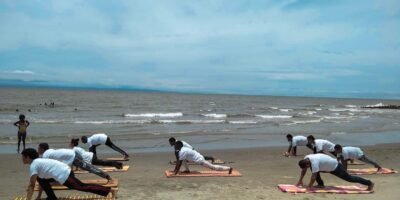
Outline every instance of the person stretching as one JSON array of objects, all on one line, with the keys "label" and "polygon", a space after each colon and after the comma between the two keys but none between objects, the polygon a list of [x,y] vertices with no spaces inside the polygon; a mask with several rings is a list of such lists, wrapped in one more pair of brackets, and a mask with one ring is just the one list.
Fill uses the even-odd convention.
[{"label": "person stretching", "polygon": [[363,184],[368,186],[367,190],[372,191],[374,186],[374,183],[370,181],[357,176],[353,176],[349,175],[345,169],[344,169],[342,164],[335,159],[325,154],[320,153],[314,154],[306,155],[304,159],[299,161],[298,164],[301,169],[301,174],[297,186],[303,186],[303,179],[306,173],[308,168],[310,168],[312,175],[309,183],[307,187],[312,188],[316,180],[319,188],[324,187],[324,183],[320,175],[321,172],[326,173],[330,173],[346,181],[351,182]]},{"label": "person stretching", "polygon": [[98,133],[89,137],[85,136],[83,136],[81,137],[82,143],[86,144],[87,143],[89,147],[89,151],[94,153],[95,155],[96,153],[96,147],[100,145],[104,144],[125,156],[123,157],[126,159],[130,158],[129,157],[129,155],[124,151],[115,145],[107,135],[103,133]]},{"label": "person stretching", "polygon": [[[48,200],[56,200],[57,198],[52,188],[50,183],[55,181],[71,189],[97,194],[103,196],[107,196],[111,192],[110,188],[95,184],[87,184],[83,183],[78,179],[75,176],[73,172],[68,165],[56,160],[43,158],[39,158],[39,154],[35,149],[31,148],[27,148],[21,152],[22,158],[22,162],[31,166],[29,171],[30,177],[29,185],[27,191],[26,199],[31,200],[32,198],[36,181],[39,183],[41,189],[45,191]],[[41,196],[38,196],[37,199],[41,199]]]},{"label": "person stretching", "polygon": [[366,157],[364,153],[360,148],[356,147],[342,147],[341,145],[337,144],[336,144],[334,148],[335,148],[335,152],[337,155],[337,159],[342,163],[345,170],[347,170],[347,162],[352,160],[357,159],[366,163],[368,163],[372,165],[376,168],[378,172],[382,170],[382,168],[380,165]]},{"label": "person stretching", "polygon": [[[191,161],[197,164],[210,169],[218,171],[228,171],[229,174],[231,174],[233,168],[231,167],[218,165],[214,165],[204,159],[205,158],[201,154],[196,151],[186,147],[183,147],[183,143],[181,141],[177,141],[175,145],[175,155],[177,160],[174,172],[175,175],[179,173],[182,162],[186,160]],[[184,171],[187,172],[189,171]]]},{"label": "person stretching", "polygon": [[78,156],[79,154],[85,162],[90,163],[94,165],[106,166],[110,166],[114,167],[118,169],[122,169],[123,167],[123,166],[122,162],[105,160],[101,160],[97,158],[97,155],[92,152],[88,152],[86,151],[82,148],[78,146],[79,142],[79,138],[74,138],[76,139],[71,139],[70,146],[75,152]]},{"label": "person stretching", "polygon": [[42,155],[42,158],[45,158],[57,160],[66,164],[69,166],[75,166],[76,168],[80,168],[97,175],[108,180],[109,183],[112,180],[110,176],[110,175],[98,168],[89,163],[84,161],[83,157],[79,154],[77,154],[74,150],[70,149],[49,149],[49,147],[48,143],[40,143],[38,147],[38,151],[39,155]]},{"label": "person stretching", "polygon": [[309,144],[308,143],[307,139],[305,136],[299,135],[293,137],[291,134],[287,134],[286,136],[287,140],[289,143],[290,144],[288,150],[285,154],[285,156],[296,156],[297,154],[297,146],[306,146],[311,149],[313,150],[312,146]]}]

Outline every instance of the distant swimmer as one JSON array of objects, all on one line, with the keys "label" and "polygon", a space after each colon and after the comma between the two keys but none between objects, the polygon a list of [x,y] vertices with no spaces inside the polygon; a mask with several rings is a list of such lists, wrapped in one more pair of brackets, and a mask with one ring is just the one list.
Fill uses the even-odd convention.
[{"label": "distant swimmer", "polygon": [[334,150],[335,144],[327,140],[319,139],[315,139],[313,135],[309,135],[307,138],[308,142],[308,145],[311,145],[313,149],[314,153],[324,153],[328,152],[335,156],[336,158],[335,148]]},{"label": "distant swimmer", "polygon": [[115,145],[107,135],[103,133],[98,133],[89,137],[85,136],[83,136],[81,137],[82,143],[87,144],[88,144],[89,148],[89,151],[94,153],[95,155],[96,153],[96,147],[100,145],[104,144],[125,156],[123,157],[126,159],[130,158],[129,157],[129,155],[124,151]]},{"label": "distant swimmer", "polygon": [[19,114],[19,121],[16,122],[15,121],[14,126],[18,127],[18,146],[17,151],[19,154],[20,150],[20,145],[22,139],[23,145],[23,149],[25,149],[25,142],[27,134],[27,128],[30,124],[29,121],[25,120],[25,115],[21,114],[20,116]]},{"label": "distant swimmer", "polygon": [[117,161],[101,160],[97,158],[97,155],[92,152],[88,152],[86,151],[82,148],[78,146],[79,142],[79,138],[73,138],[70,143],[70,147],[74,150],[76,154],[81,156],[85,162],[93,164],[93,165],[110,166],[114,167],[118,169],[122,169],[123,165],[122,163]]},{"label": "distant swimmer", "polygon": [[301,174],[297,186],[303,186],[303,179],[309,167],[312,173],[309,184],[305,187],[313,188],[315,181],[316,181],[318,185],[317,187],[323,188],[325,186],[323,181],[319,173],[329,173],[338,177],[348,182],[357,183],[368,186],[367,190],[372,191],[375,184],[369,180],[357,176],[353,176],[347,173],[342,164],[335,159],[325,154],[319,153],[317,154],[312,154],[308,155],[302,160],[300,160],[298,164],[301,169]]},{"label": "distant swimmer", "polygon": [[342,145],[336,144],[334,148],[335,148],[335,152],[337,155],[338,161],[341,161],[345,170],[347,170],[347,162],[352,160],[357,159],[363,162],[368,163],[372,165],[376,168],[377,168],[377,171],[379,171],[383,168],[380,165],[366,157],[364,153],[360,148],[356,147],[349,147],[351,146],[345,147],[340,146]]},{"label": "distant swimmer", "polygon": [[301,135],[295,136],[294,137],[290,134],[287,134],[286,136],[287,140],[289,143],[290,144],[288,149],[286,153],[285,152],[285,156],[296,156],[297,154],[297,146],[306,146],[311,149],[313,150],[312,145],[308,144],[307,138],[306,137]]},{"label": "distant swimmer", "polygon": [[40,190],[37,199],[41,199],[41,191],[44,190],[49,200],[53,200],[58,199],[54,192],[51,185],[52,182],[57,182],[71,189],[97,194],[106,197],[110,192],[113,194],[116,192],[111,190],[111,188],[105,187],[101,185],[95,184],[87,184],[76,178],[74,173],[68,165],[56,160],[43,158],[39,158],[39,154],[36,150],[31,148],[28,148],[22,151],[22,163],[30,165],[29,170],[29,174],[30,178],[29,183],[27,189],[26,199],[31,200],[33,195],[36,182],[40,185]]},{"label": "distant swimmer", "polygon": [[[231,174],[233,169],[231,167],[219,165],[215,165],[205,160],[204,156],[203,156],[198,152],[192,149],[183,146],[183,144],[180,140],[175,143],[175,155],[177,160],[174,172],[175,175],[179,173],[182,163],[186,161],[190,161],[207,168],[218,171],[228,171],[229,174]],[[189,169],[187,169],[183,172],[190,173]]]},{"label": "distant swimmer", "polygon": [[111,177],[100,169],[85,161],[81,155],[76,153],[73,149],[50,149],[48,143],[40,143],[38,147],[38,151],[39,155],[42,155],[42,158],[45,158],[57,160],[66,164],[72,168],[72,166],[75,166],[76,168],[80,168],[89,172],[97,175],[108,180],[109,181],[111,181]]},{"label": "distant swimmer", "polygon": [[[169,144],[173,147],[174,147],[177,141],[174,137],[170,137],[169,140]],[[186,142],[182,140],[180,140],[183,144],[183,146],[191,149],[194,150],[194,149],[191,145]],[[203,157],[207,160],[211,160],[212,163],[214,163],[215,159],[214,157],[210,156],[205,156]]]}]

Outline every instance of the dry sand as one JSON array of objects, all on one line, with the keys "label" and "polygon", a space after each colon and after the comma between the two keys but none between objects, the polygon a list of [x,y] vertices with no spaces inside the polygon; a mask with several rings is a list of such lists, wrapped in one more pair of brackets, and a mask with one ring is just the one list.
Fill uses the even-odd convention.
[{"label": "dry sand", "polygon": [[[375,193],[371,194],[299,194],[295,195],[283,193],[277,189],[277,184],[281,183],[296,184],[300,171],[296,163],[301,157],[294,157],[286,158],[281,155],[287,148],[266,148],[207,151],[200,152],[204,155],[213,155],[226,161],[234,161],[230,165],[241,172],[244,177],[219,177],[197,178],[166,178],[163,173],[167,168],[172,170],[174,166],[170,165],[168,161],[174,158],[173,153],[150,153],[134,154],[131,161],[125,162],[132,166],[127,173],[112,173],[113,177],[120,180],[119,199],[188,199],[192,200],[201,199],[325,199],[399,199],[400,195],[399,185],[400,181],[399,174],[383,175],[370,175],[365,177],[375,182]],[[23,195],[28,182],[28,166],[22,164],[20,155],[1,154],[0,170],[2,174],[2,186],[0,190],[0,199],[11,199],[16,196]],[[400,169],[400,143],[387,145],[371,146],[363,148],[367,156],[388,168]],[[329,174],[322,174],[326,185],[338,185],[351,184]],[[76,175],[82,179],[98,177],[92,175]],[[298,148],[299,153],[308,154],[309,150],[305,148]],[[305,178],[304,183],[309,181],[310,171]],[[194,166],[190,169],[202,169],[198,166]],[[60,196],[66,192],[57,192],[55,193]],[[368,165],[355,167],[372,167]]]}]

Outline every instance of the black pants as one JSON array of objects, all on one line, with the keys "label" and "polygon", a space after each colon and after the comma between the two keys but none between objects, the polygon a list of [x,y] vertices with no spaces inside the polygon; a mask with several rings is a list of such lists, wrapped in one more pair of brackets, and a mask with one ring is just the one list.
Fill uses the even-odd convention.
[{"label": "black pants", "polygon": [[98,159],[96,154],[95,153],[93,154],[92,163],[93,165],[108,166],[114,166],[112,167],[122,166],[123,164],[121,162],[115,161],[104,160]]},{"label": "black pants", "polygon": [[[330,173],[340,178],[349,182],[356,183],[360,183],[360,184],[369,186],[373,183],[371,181],[357,176],[353,176],[349,174],[348,173],[343,167],[344,166],[340,163],[338,163],[338,165],[336,169]],[[324,184],[323,179],[322,181],[319,171],[316,178],[316,180],[319,186],[324,186]]]},{"label": "black pants", "polygon": [[[128,156],[128,154],[124,151],[118,147],[113,143],[112,142],[108,136],[105,144],[106,145],[116,151],[120,153],[125,156]],[[96,147],[100,145],[92,145],[89,149],[89,151],[94,153],[94,154],[98,153],[96,151]]]},{"label": "black pants", "polygon": [[[63,185],[69,188],[70,189],[78,190],[79,191],[88,192],[96,194],[103,196],[107,196],[109,193],[111,189],[110,188],[99,185],[93,184],[87,184],[83,183],[78,179],[75,177],[73,172],[71,170],[71,172],[68,178]],[[46,200],[57,200],[57,198],[52,188],[50,183],[56,181],[53,179],[47,179],[37,178],[38,183],[45,192],[47,196]]]}]

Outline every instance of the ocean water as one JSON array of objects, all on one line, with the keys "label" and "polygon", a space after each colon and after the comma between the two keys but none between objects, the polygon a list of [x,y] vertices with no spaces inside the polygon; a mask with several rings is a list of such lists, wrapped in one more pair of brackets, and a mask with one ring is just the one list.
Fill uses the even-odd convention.
[{"label": "ocean water", "polygon": [[[0,147],[3,152],[8,152],[10,148],[15,146],[17,130],[12,124],[17,120],[20,113],[24,113],[31,125],[28,129],[28,141],[32,145],[42,141],[50,141],[60,146],[67,144],[70,138],[100,132],[105,132],[115,141],[130,151],[152,151],[169,149],[167,139],[172,136],[183,139],[204,149],[232,148],[287,145],[284,137],[287,133],[307,135],[312,134],[326,138],[335,138],[358,137],[364,133],[370,137],[371,141],[365,138],[358,143],[356,138],[349,140],[360,145],[373,143],[400,142],[400,110],[389,110],[365,109],[361,106],[400,104],[400,100],[364,99],[345,99],[323,98],[221,95],[163,93],[108,90],[53,89],[35,88],[0,88]],[[54,107],[48,105],[54,101]],[[380,139],[375,138],[376,134]]]}]

